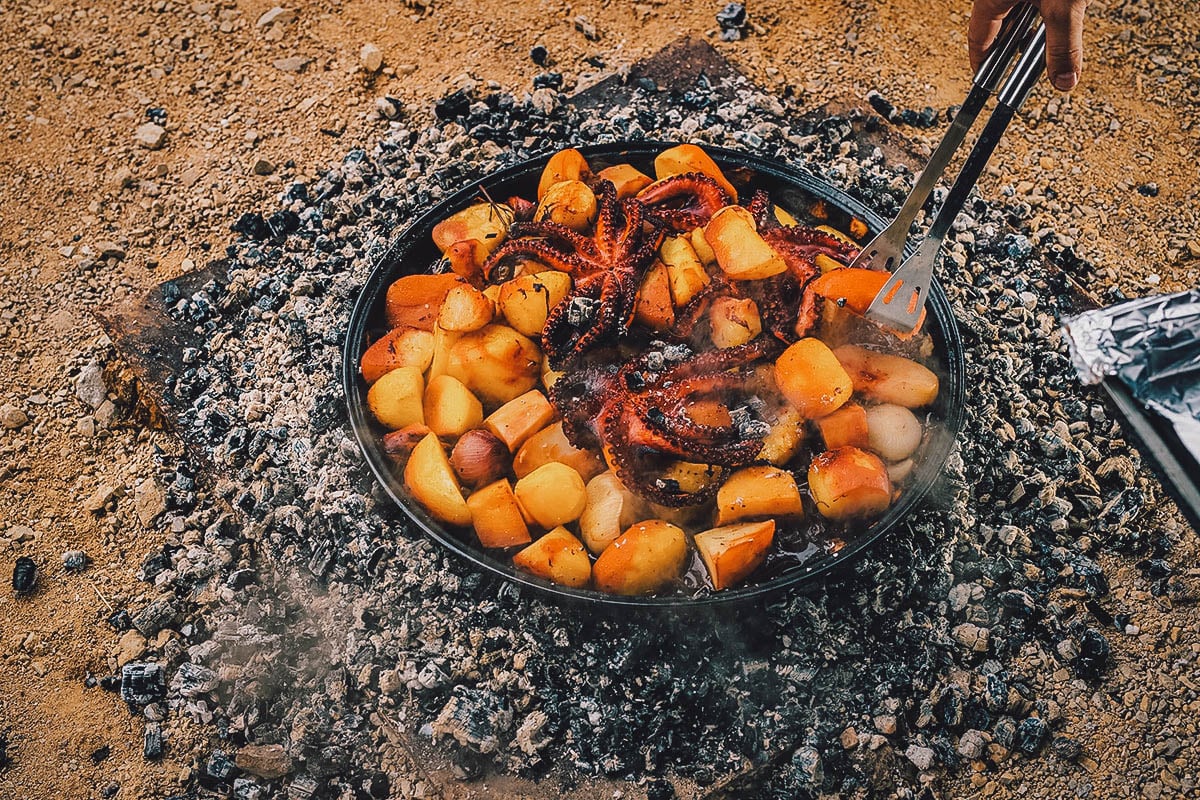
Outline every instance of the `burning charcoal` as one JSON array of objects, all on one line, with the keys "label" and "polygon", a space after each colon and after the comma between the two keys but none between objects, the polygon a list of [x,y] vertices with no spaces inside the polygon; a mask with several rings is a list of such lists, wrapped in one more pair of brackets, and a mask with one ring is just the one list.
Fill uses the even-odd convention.
[{"label": "burning charcoal", "polygon": [[226,585],[234,589],[243,589],[255,583],[257,575],[254,569],[242,569],[234,571],[230,574],[226,581]]},{"label": "burning charcoal", "polygon": [[1137,566],[1149,580],[1157,580],[1168,577],[1173,574],[1173,570],[1169,562],[1164,559],[1157,558],[1155,559],[1150,559],[1139,562]]},{"label": "burning charcoal", "polygon": [[12,577],[12,586],[17,596],[27,595],[32,592],[36,584],[37,574],[37,567],[35,562],[27,556],[22,556],[17,559],[14,566]]},{"label": "burning charcoal", "polygon": [[471,100],[465,91],[460,89],[444,97],[435,104],[435,115],[442,120],[449,120],[465,116],[469,112]]},{"label": "burning charcoal", "polygon": [[1153,198],[1158,196],[1159,192],[1159,187],[1157,183],[1149,182],[1138,186],[1137,189],[1138,193],[1144,196]]},{"label": "burning charcoal", "polygon": [[238,769],[232,760],[228,758],[222,750],[214,750],[199,777],[201,785],[211,788],[229,783],[236,775]]},{"label": "burning charcoal", "polygon": [[892,122],[896,116],[896,107],[876,91],[872,90],[867,95],[866,99],[873,109],[882,117]]},{"label": "burning charcoal", "polygon": [[276,212],[268,218],[267,224],[272,234],[277,238],[282,238],[298,230],[300,223],[299,217],[295,213],[285,209]]},{"label": "burning charcoal", "polygon": [[118,676],[111,675],[109,676],[105,676],[99,679],[98,684],[103,690],[111,692],[119,692],[121,688],[121,678]]},{"label": "burning charcoal", "polygon": [[563,77],[561,73],[553,72],[546,72],[535,76],[533,80],[533,85],[535,89],[546,88],[557,90],[561,89],[563,84]]},{"label": "burning charcoal", "polygon": [[1064,760],[1073,761],[1077,759],[1082,753],[1082,748],[1078,742],[1065,736],[1056,736],[1051,743],[1051,752],[1056,756]]},{"label": "burning charcoal", "polygon": [[450,736],[461,745],[481,754],[493,753],[499,749],[501,736],[512,726],[513,713],[503,698],[491,692],[479,689],[471,689],[459,686],[455,688],[452,695],[432,725],[435,736]]},{"label": "burning charcoal", "polygon": [[1036,717],[1029,717],[1021,722],[1016,731],[1015,748],[1019,751],[1028,755],[1034,755],[1041,749],[1048,734],[1048,728],[1044,721]]},{"label": "burning charcoal", "polygon": [[[251,239],[264,240],[270,237],[271,232],[264,218],[260,213],[244,213],[232,226],[233,231]],[[164,301],[170,306],[174,301],[167,297],[166,287],[164,285]],[[173,283],[168,286],[174,287]]]},{"label": "burning charcoal", "polygon": [[532,47],[529,54],[530,59],[538,66],[544,66],[548,63],[549,55],[548,49],[544,46],[539,44]]},{"label": "burning charcoal", "polygon": [[219,683],[219,677],[216,672],[203,666],[191,663],[183,663],[176,674],[173,684],[178,684],[178,691],[182,696],[191,698],[212,691]]},{"label": "burning charcoal", "polygon": [[320,788],[320,783],[314,778],[307,775],[301,775],[294,778],[289,784],[287,796],[288,800],[313,800]]},{"label": "burning charcoal", "polygon": [[112,749],[107,745],[102,745],[101,747],[97,748],[90,753],[89,756],[93,764],[98,765],[110,755]]},{"label": "burning charcoal", "polygon": [[261,800],[266,796],[264,788],[252,779],[239,777],[234,780],[233,785],[233,794],[234,800]]},{"label": "burning charcoal", "polygon": [[724,28],[741,28],[745,26],[747,19],[747,14],[745,6],[740,3],[728,3],[716,15],[716,20],[719,25]]},{"label": "burning charcoal", "polygon": [[62,558],[64,569],[70,572],[78,572],[84,570],[91,561],[85,552],[80,550],[70,550],[63,553]]},{"label": "burning charcoal", "polygon": [[6,769],[10,762],[10,758],[8,752],[8,743],[6,735],[0,731],[0,770]]},{"label": "burning charcoal", "polygon": [[120,682],[120,691],[122,698],[131,706],[143,706],[162,698],[165,690],[165,670],[161,665],[150,662],[132,662],[123,667]]},{"label": "burning charcoal", "polygon": [[369,779],[365,781],[363,787],[369,796],[375,800],[386,800],[390,795],[390,782],[386,773],[380,772],[375,772]]},{"label": "burning charcoal", "polygon": [[995,741],[1003,747],[1012,750],[1017,734],[1017,726],[1015,720],[1008,716],[998,719],[992,733]]},{"label": "burning charcoal", "polygon": [[122,608],[115,611],[106,618],[106,622],[116,631],[121,632],[128,630],[133,627],[132,619],[127,610]]},{"label": "burning charcoal", "polygon": [[157,599],[133,616],[132,623],[135,628],[146,637],[151,637],[170,624],[176,613],[171,598],[165,596]]},{"label": "burning charcoal", "polygon": [[819,787],[824,779],[824,766],[819,752],[811,746],[804,746],[797,749],[793,754],[791,760],[791,765],[804,785],[808,787]]},{"label": "burning charcoal", "polygon": [[599,300],[585,297],[580,295],[572,298],[568,303],[566,313],[568,324],[580,329],[590,326],[595,320],[600,304]]},{"label": "burning charcoal", "polygon": [[1106,669],[1110,651],[1110,646],[1106,638],[1096,629],[1089,629],[1080,637],[1079,654],[1075,661],[1076,672],[1082,677],[1089,678],[1096,678]]},{"label": "burning charcoal", "polygon": [[103,787],[100,791],[100,796],[106,800],[116,796],[120,789],[120,783],[112,782]]},{"label": "burning charcoal", "polygon": [[669,781],[662,779],[652,779],[647,786],[647,800],[676,800],[677,794],[674,787]]}]

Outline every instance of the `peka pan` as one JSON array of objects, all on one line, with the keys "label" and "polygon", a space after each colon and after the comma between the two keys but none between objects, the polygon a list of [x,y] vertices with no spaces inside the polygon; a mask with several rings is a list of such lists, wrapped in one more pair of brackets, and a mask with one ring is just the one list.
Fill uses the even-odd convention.
[{"label": "peka pan", "polygon": [[[815,553],[807,560],[778,570],[759,582],[717,592],[630,597],[564,587],[523,572],[476,547],[472,533],[436,521],[408,493],[399,470],[383,449],[380,441],[385,431],[374,419],[366,403],[367,386],[358,372],[361,355],[385,329],[384,304],[387,287],[400,276],[431,270],[441,259],[430,233],[438,222],[477,201],[484,192],[488,197],[533,196],[548,155],[481,177],[432,207],[395,237],[381,260],[374,267],[352,310],[343,355],[342,374],[350,422],[369,467],[394,502],[425,534],[484,571],[560,599],[629,607],[686,607],[727,603],[764,597],[815,582],[831,570],[850,561],[902,523],[938,481],[963,421],[965,383],[962,344],[949,301],[936,281],[928,301],[925,329],[934,343],[933,367],[941,379],[938,399],[930,411],[935,422],[906,490],[882,517],[848,532],[845,545],[835,553]],[[866,223],[871,237],[884,227],[887,221],[842,190],[780,162],[732,150],[707,146],[703,148],[738,187],[766,188],[774,202],[804,220],[811,205],[823,200],[830,225],[844,231],[853,217]],[[638,142],[579,147],[594,169],[625,162],[653,175],[653,157],[676,142]]]}]

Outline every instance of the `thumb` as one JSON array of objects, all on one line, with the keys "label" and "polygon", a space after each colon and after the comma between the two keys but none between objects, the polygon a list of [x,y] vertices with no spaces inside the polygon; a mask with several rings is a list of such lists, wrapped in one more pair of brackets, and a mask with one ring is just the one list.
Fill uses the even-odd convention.
[{"label": "thumb", "polygon": [[1046,27],[1046,51],[1047,73],[1052,84],[1056,89],[1066,92],[1071,91],[1078,82],[1082,67],[1083,42],[1082,33],[1086,3],[1078,0],[1042,0],[1041,11]]}]

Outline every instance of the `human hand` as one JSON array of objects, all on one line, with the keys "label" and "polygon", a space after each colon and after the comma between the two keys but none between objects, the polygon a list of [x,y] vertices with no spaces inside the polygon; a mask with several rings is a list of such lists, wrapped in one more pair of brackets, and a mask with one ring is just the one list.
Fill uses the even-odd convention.
[{"label": "human hand", "polygon": [[[1082,32],[1085,13],[1089,0],[1029,0],[1039,8],[1046,27],[1046,61],[1047,73],[1053,86],[1060,91],[1069,92],[1077,85],[1081,71],[1083,50]],[[975,0],[968,28],[968,42],[972,69],[977,69],[999,30],[1003,18],[1019,0]]]}]

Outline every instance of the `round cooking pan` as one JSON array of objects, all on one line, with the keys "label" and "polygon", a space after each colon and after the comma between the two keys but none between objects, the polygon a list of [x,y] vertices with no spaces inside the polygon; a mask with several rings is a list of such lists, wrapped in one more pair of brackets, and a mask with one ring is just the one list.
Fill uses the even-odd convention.
[{"label": "round cooking pan", "polygon": [[[542,157],[484,176],[432,207],[397,236],[364,285],[351,314],[342,365],[344,386],[351,424],[371,470],[400,509],[427,535],[483,570],[557,598],[628,607],[674,607],[718,604],[759,598],[814,582],[832,569],[850,561],[904,521],[938,479],[962,423],[965,385],[962,345],[949,302],[941,286],[935,282],[928,300],[926,328],[936,346],[933,367],[940,377],[940,394],[930,413],[934,423],[905,491],[881,518],[844,533],[845,545],[835,553],[815,554],[811,559],[780,570],[759,582],[717,592],[629,597],[563,587],[519,570],[475,546],[472,531],[447,526],[431,517],[408,493],[399,470],[380,445],[384,430],[374,419],[366,403],[367,386],[359,374],[360,359],[367,346],[386,330],[384,303],[387,287],[401,275],[429,271],[441,257],[430,235],[435,224],[479,200],[482,192],[498,200],[514,195],[533,197],[547,157]],[[846,231],[851,217],[865,221],[873,237],[887,222],[843,191],[811,175],[775,161],[727,149],[705,146],[705,150],[739,188],[766,188],[774,203],[794,213],[803,223],[815,201],[824,200],[828,211],[827,224]],[[654,156],[677,142],[638,142],[579,147],[595,171],[610,164],[629,163],[652,176]]]}]

